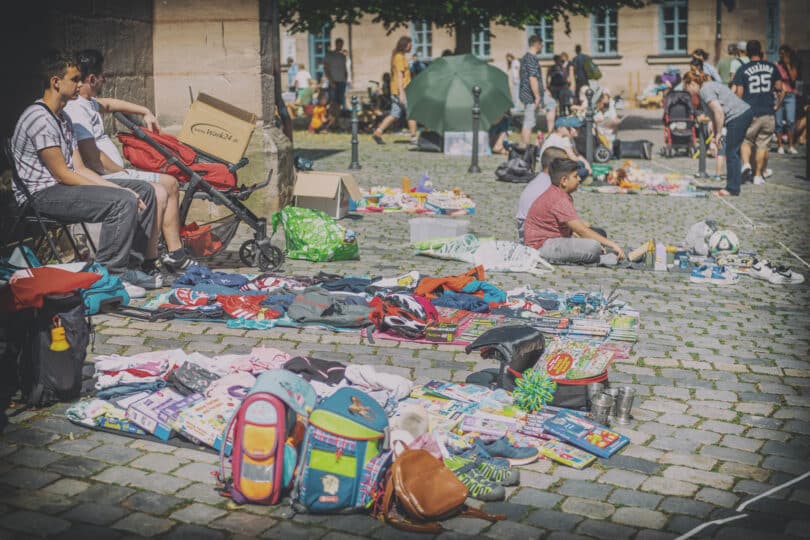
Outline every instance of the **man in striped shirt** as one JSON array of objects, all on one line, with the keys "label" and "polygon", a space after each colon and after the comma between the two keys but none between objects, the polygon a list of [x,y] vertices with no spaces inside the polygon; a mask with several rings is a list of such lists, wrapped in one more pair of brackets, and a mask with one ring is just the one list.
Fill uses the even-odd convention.
[{"label": "man in striped shirt", "polygon": [[542,47],[542,39],[536,35],[532,35],[528,42],[528,51],[520,61],[519,99],[523,105],[524,111],[521,134],[523,146],[530,144],[532,131],[536,124],[536,118],[537,108],[542,104],[543,88],[541,69],[537,57]]},{"label": "man in striped shirt", "polygon": [[[84,166],[76,143],[71,120],[64,110],[66,103],[78,97],[81,84],[81,75],[74,59],[61,53],[50,53],[43,59],[40,72],[44,89],[42,98],[24,110],[16,125],[12,141],[12,146],[16,170],[30,192],[40,213],[47,217],[66,223],[101,222],[102,226],[96,261],[106,266],[110,274],[122,276],[127,269],[132,255],[134,260],[143,260],[151,237],[155,232],[155,192],[148,183],[133,180],[121,181],[116,184],[106,180]],[[143,289],[124,282],[133,297],[143,297]],[[20,203],[24,202],[24,195],[15,189],[15,196]]]}]

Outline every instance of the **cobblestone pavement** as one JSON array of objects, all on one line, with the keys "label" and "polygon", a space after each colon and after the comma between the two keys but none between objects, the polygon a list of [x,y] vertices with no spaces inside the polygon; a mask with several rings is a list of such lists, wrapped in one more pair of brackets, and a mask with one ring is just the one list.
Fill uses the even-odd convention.
[{"label": "cobblestone pavement", "polygon": [[[489,279],[506,288],[524,285],[569,290],[608,290],[618,286],[622,298],[642,311],[641,337],[630,359],[614,365],[610,380],[633,385],[638,393],[634,423],[621,429],[633,442],[618,455],[579,472],[544,460],[523,468],[521,486],[508,489],[507,502],[487,505],[487,509],[506,513],[510,519],[495,524],[473,519],[450,519],[441,537],[670,539],[708,520],[731,515],[739,503],[810,470],[810,321],[808,284],[788,288],[746,278],[734,288],[691,285],[683,274],[558,266],[552,274],[540,277],[523,274],[492,274]],[[364,516],[292,516],[286,506],[234,508],[213,490],[214,454],[84,430],[67,422],[62,404],[49,410],[19,414],[0,441],[0,538],[56,537],[61,538],[377,538],[413,537]],[[693,222],[712,217],[738,233],[744,247],[809,274],[779,243],[810,261],[810,184],[795,177],[804,172],[804,156],[780,156],[770,155],[775,175],[765,186],[745,185],[742,196],[730,201],[579,193],[574,197],[584,219],[604,226],[622,244],[633,245],[650,238],[680,242]],[[341,361],[374,364],[421,382],[433,377],[460,381],[487,363],[454,347],[378,341],[372,346],[355,334],[289,329],[262,331],[229,330],[220,324],[172,322],[148,323],[98,316],[94,354],[131,353],[174,346],[207,354],[246,353],[254,346],[267,345]],[[368,136],[361,136],[361,170],[355,174],[361,184],[398,185],[404,174],[414,179],[427,170],[438,188],[460,187],[475,198],[479,207],[469,221],[473,232],[514,240],[513,211],[522,186],[494,182],[492,173],[500,158],[482,157],[483,174],[467,175],[468,159],[413,152],[403,137],[388,134],[386,146],[376,146]],[[465,271],[465,264],[413,256],[408,246],[408,215],[365,215],[343,222],[357,231],[362,252],[359,262],[316,264],[290,260],[283,269],[294,273],[338,272],[394,275],[414,268],[437,276]],[[801,482],[753,504],[748,518],[705,530],[703,534],[720,538],[807,538],[810,528],[810,481]],[[296,134],[299,153],[315,158],[318,170],[345,170],[349,163],[349,136]],[[662,143],[659,111],[626,121],[624,139],[647,138]],[[685,158],[665,160],[658,157],[646,164],[658,170],[693,172],[697,163]]]}]

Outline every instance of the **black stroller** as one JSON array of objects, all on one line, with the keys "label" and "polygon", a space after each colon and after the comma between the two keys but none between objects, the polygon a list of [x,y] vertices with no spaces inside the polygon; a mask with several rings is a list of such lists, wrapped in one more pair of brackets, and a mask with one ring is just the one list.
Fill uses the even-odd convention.
[{"label": "black stroller", "polygon": [[664,98],[664,119],[665,143],[661,150],[661,154],[666,157],[675,157],[681,149],[686,151],[687,155],[692,156],[696,150],[696,114],[692,102],[692,96],[687,91],[670,91]]},{"label": "black stroller", "polygon": [[[240,222],[247,224],[254,232],[253,238],[244,242],[239,249],[239,259],[247,266],[255,266],[264,272],[274,270],[282,264],[284,256],[280,248],[272,244],[267,234],[267,220],[256,215],[242,203],[253,193],[267,186],[272,175],[272,170],[266,181],[249,186],[237,184],[236,170],[248,164],[247,157],[234,164],[226,163],[180,142],[170,135],[153,133],[140,127],[136,120],[121,113],[114,113],[115,118],[128,128],[131,133],[122,133],[117,136],[124,146],[124,154],[134,167],[145,170],[169,174],[178,178],[183,194],[180,205],[181,238],[186,249],[200,260],[208,259],[224,251],[236,233]],[[186,223],[191,204],[194,199],[211,201],[228,209],[232,214],[203,225]]]}]

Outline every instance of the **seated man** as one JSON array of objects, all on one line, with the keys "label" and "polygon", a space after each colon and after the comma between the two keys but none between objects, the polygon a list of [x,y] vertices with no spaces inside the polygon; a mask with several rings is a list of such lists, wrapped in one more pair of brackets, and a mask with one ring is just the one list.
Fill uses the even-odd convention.
[{"label": "seated man", "polygon": [[575,140],[578,134],[578,130],[583,126],[583,121],[575,116],[563,117],[557,119],[554,132],[546,138],[541,148],[540,155],[541,162],[544,151],[548,148],[558,148],[564,151],[566,156],[570,159],[580,164],[582,177],[590,174],[591,170],[590,166],[584,157],[579,154],[576,147]]},{"label": "seated man", "polygon": [[[42,98],[24,110],[16,125],[12,140],[13,157],[18,174],[31,193],[37,207],[42,215],[62,222],[73,223],[83,222],[102,223],[96,261],[106,267],[110,274],[124,277],[131,257],[142,260],[147,253],[148,241],[155,231],[155,194],[150,185],[140,181],[126,179],[113,183],[101,177],[84,166],[74,136],[72,123],[64,108],[68,101],[78,98],[82,75],[74,59],[60,53],[51,53],[43,58],[40,71],[44,90]],[[145,290],[123,280],[130,297],[144,297]],[[25,195],[14,190],[18,202],[23,202]]]},{"label": "seated man", "polygon": [[519,200],[516,215],[519,242],[524,244],[524,225],[528,212],[535,200],[547,190],[551,185],[549,174],[549,169],[550,163],[559,158],[566,158],[565,152],[558,148],[548,148],[543,154],[541,161],[541,172],[531,181],[526,186],[522,192]]},{"label": "seated man", "polygon": [[[552,185],[541,195],[537,198],[530,208],[525,221],[525,244],[539,250],[541,256],[553,264],[593,264],[614,265],[626,256],[621,246],[586,225],[579,217],[574,207],[571,193],[576,190],[580,182],[580,178],[577,172],[579,165],[570,159],[564,158],[552,161],[550,165],[550,180]],[[604,254],[603,246],[616,254]]]},{"label": "seated man", "polygon": [[[103,57],[99,51],[90,49],[79,52],[77,56],[77,65],[81,72],[82,82],[78,98],[68,103],[65,108],[72,121],[82,160],[89,168],[106,179],[116,183],[121,179],[148,182],[155,191],[157,203],[156,215],[158,230],[162,231],[167,251],[161,262],[169,271],[183,271],[195,262],[187,253],[180,239],[179,188],[177,180],[169,175],[124,168],[123,158],[109,136],[105,133],[101,113],[118,112],[141,115],[147,128],[156,132],[160,129],[158,121],[148,108],[122,100],[100,97],[105,81],[103,70]],[[157,286],[162,286],[162,280],[156,264],[159,235],[155,235],[146,260],[142,263],[142,271],[151,276]],[[144,286],[150,287],[145,281]]]}]

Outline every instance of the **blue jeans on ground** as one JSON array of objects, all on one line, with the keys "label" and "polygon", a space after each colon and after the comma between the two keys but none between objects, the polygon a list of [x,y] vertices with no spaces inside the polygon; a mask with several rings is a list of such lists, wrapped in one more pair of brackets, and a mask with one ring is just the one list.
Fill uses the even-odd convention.
[{"label": "blue jeans on ground", "polygon": [[135,180],[116,180],[117,184],[135,191],[147,207],[139,212],[137,200],[130,192],[112,187],[92,185],[71,186],[59,184],[44,189],[33,194],[35,205],[42,215],[66,223],[102,223],[96,261],[106,267],[110,274],[121,275],[127,268],[131,253],[137,259],[143,260],[149,238],[153,233],[156,203],[154,189],[149,183]]},{"label": "blue jeans on ground", "polygon": [[745,113],[729,122],[725,126],[727,131],[725,148],[726,150],[726,164],[727,184],[725,189],[733,195],[740,195],[742,161],[740,153],[740,149],[747,130],[753,118],[753,110],[749,108]]},{"label": "blue jeans on ground", "polygon": [[775,114],[776,120],[776,126],[775,133],[779,134],[783,133],[787,133],[793,129],[796,121],[796,97],[795,93],[787,93],[781,105]]}]

